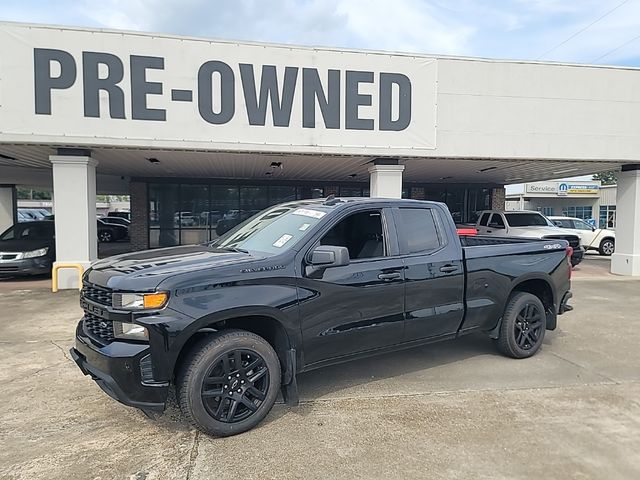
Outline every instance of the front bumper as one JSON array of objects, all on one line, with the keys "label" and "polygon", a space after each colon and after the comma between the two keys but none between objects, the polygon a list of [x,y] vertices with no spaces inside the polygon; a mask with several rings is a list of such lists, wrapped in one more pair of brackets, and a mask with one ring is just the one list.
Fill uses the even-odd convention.
[{"label": "front bumper", "polygon": [[141,362],[149,358],[150,348],[148,344],[114,341],[106,345],[99,345],[85,334],[81,320],[76,331],[76,346],[69,351],[72,357],[84,375],[90,375],[102,390],[116,400],[126,405],[139,408],[143,410],[164,410],[169,386],[169,382],[147,382],[143,381]]},{"label": "front bumper", "polygon": [[4,260],[0,261],[0,278],[4,277],[24,275],[37,275],[49,273],[51,272],[52,265],[51,261],[48,257],[44,256],[40,257],[16,260]]}]

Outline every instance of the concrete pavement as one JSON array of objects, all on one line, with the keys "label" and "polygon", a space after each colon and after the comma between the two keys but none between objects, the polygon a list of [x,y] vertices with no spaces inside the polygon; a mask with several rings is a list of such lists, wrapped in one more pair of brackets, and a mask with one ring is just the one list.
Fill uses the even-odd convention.
[{"label": "concrete pavement", "polygon": [[542,351],[531,359],[518,361],[499,356],[488,339],[476,336],[331,367],[299,376],[302,404],[292,410],[279,403],[259,428],[232,438],[216,439],[194,432],[173,407],[155,421],[110,399],[88,378],[83,376],[66,355],[80,311],[75,290],[53,295],[42,289],[0,293],[0,474],[1,479],[130,479],[287,478],[314,479],[338,478],[569,479],[640,479],[640,315],[640,280],[578,279],[573,284],[575,310],[561,317],[558,330],[548,333]]}]

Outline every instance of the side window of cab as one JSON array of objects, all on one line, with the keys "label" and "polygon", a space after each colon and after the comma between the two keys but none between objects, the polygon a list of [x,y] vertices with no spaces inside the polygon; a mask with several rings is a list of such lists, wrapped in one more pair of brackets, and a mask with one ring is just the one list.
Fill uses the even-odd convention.
[{"label": "side window of cab", "polygon": [[362,212],[354,213],[341,220],[326,233],[320,241],[320,245],[339,246],[348,248],[350,260],[358,260],[374,258],[386,256],[388,250],[385,239],[383,227],[381,210],[369,210]]}]

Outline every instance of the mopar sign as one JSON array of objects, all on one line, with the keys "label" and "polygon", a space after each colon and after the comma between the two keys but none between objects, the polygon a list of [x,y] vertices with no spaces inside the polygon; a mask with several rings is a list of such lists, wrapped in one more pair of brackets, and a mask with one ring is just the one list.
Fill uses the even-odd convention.
[{"label": "mopar sign", "polygon": [[557,194],[563,196],[568,194],[569,188],[568,184],[566,183],[562,183],[558,184]]},{"label": "mopar sign", "polygon": [[96,144],[100,145],[308,153],[345,153],[375,155],[428,155],[436,146],[436,105],[437,59],[407,55],[214,41],[143,34],[0,23],[0,119],[0,141]]}]

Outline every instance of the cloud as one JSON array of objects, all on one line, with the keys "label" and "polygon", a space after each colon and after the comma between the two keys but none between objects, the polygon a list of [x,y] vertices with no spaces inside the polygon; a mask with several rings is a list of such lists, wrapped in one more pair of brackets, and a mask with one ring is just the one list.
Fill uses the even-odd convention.
[{"label": "cloud", "polygon": [[[593,0],[515,0],[499,2],[491,0],[335,0],[164,0],[63,0],[56,2],[42,0],[3,0],[0,4],[0,19],[147,31],[215,38],[440,54],[446,54],[521,59],[534,59],[558,45],[617,4]],[[640,1],[631,0],[599,22],[544,57],[545,60],[589,62],[632,39],[640,29]],[[601,62],[638,65],[640,44],[639,40],[631,43],[603,58]]]}]

